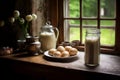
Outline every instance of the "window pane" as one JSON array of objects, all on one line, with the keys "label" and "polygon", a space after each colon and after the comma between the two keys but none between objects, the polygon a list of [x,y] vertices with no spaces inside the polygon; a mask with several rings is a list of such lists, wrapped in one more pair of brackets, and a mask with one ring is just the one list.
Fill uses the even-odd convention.
[{"label": "window pane", "polygon": [[71,18],[69,17],[75,18],[80,16],[79,10],[80,12],[79,4],[80,6],[79,1],[80,0],[64,0],[64,17],[67,18]]},{"label": "window pane", "polygon": [[80,40],[80,21],[78,20],[70,20],[70,41],[75,40]]},{"label": "window pane", "polygon": [[115,42],[115,21],[113,20],[102,20],[100,21],[101,31],[101,45],[105,45],[114,46]]},{"label": "window pane", "polygon": [[78,20],[65,20],[64,23],[64,27],[65,25],[64,30],[64,35],[65,41],[79,40],[80,40],[80,27],[79,29],[80,21]]},{"label": "window pane", "polygon": [[80,28],[74,27],[71,26],[70,31],[70,41],[76,40],[80,40]]},{"label": "window pane", "polygon": [[115,6],[116,0],[101,0],[100,4],[101,2],[100,6],[101,4],[100,9],[100,16],[103,18],[107,17],[112,18],[114,18],[116,15],[115,16],[116,12],[115,14],[116,10],[115,12],[116,8],[115,10],[116,7]]},{"label": "window pane", "polygon": [[115,20],[101,20],[100,23],[101,26],[109,26],[114,27],[115,25]]},{"label": "window pane", "polygon": [[115,21],[113,20],[102,20],[100,21],[101,31],[101,45],[105,45],[114,46],[115,44]]},{"label": "window pane", "polygon": [[69,12],[71,18],[72,17],[80,17],[80,12],[79,14],[80,8],[79,7],[80,3],[79,5],[79,0],[70,0],[69,6],[70,10],[70,14]]},{"label": "window pane", "polygon": [[101,37],[100,35],[100,41],[101,45],[105,45],[114,46],[115,44],[115,30],[113,29],[101,29],[101,35],[100,33]]},{"label": "window pane", "polygon": [[98,11],[97,6],[97,0],[82,0],[82,16],[85,17],[97,17],[97,9]]}]

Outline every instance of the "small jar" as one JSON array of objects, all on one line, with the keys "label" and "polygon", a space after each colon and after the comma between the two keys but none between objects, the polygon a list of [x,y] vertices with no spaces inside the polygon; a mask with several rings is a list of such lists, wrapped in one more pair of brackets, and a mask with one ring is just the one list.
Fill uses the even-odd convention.
[{"label": "small jar", "polygon": [[90,29],[86,30],[85,44],[85,65],[90,66],[95,66],[99,65],[100,59],[99,61],[100,47],[100,33],[99,29]]},{"label": "small jar", "polygon": [[36,41],[36,42],[31,43],[28,48],[29,53],[33,55],[39,55],[40,51],[40,45],[41,47],[40,42]]},{"label": "small jar", "polygon": [[41,43],[39,42],[39,38],[37,37],[32,37],[33,41],[32,42],[28,44],[26,48],[29,54],[34,55],[39,55],[40,53]]}]

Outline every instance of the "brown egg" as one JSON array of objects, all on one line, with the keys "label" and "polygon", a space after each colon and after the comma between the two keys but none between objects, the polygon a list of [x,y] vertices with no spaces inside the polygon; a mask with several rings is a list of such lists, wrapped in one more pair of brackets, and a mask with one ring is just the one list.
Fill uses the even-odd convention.
[{"label": "brown egg", "polygon": [[60,51],[55,51],[53,55],[55,57],[61,57],[62,55]]},{"label": "brown egg", "polygon": [[54,52],[58,50],[53,48],[48,51],[49,55],[53,56]]},{"label": "brown egg", "polygon": [[69,57],[70,56],[68,51],[63,51],[62,53],[62,57]]},{"label": "brown egg", "polygon": [[69,52],[70,56],[73,56],[77,54],[78,52],[79,51],[75,48],[71,48]]},{"label": "brown egg", "polygon": [[72,47],[70,46],[65,46],[65,50],[69,52]]},{"label": "brown egg", "polygon": [[58,46],[57,48],[57,52],[58,51],[62,52],[66,50],[65,49],[63,46]]}]

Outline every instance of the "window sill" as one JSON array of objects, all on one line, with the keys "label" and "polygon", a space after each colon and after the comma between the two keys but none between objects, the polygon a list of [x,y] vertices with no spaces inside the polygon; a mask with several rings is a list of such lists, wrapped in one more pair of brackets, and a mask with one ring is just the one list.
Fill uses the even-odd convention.
[{"label": "window sill", "polygon": [[[94,79],[98,80],[99,79],[107,79],[116,80],[120,79],[120,65],[119,60],[120,62],[120,57],[118,56],[109,55],[103,54],[100,55],[100,65],[94,68],[90,68],[85,66],[84,63],[84,52],[79,52],[79,59],[72,62],[57,62],[49,61],[45,59],[44,58],[42,54],[38,56],[17,56],[19,55],[18,53],[16,57],[15,53],[14,55],[4,56],[0,56],[0,62],[1,68],[0,70],[4,72],[8,72],[5,75],[9,74],[10,76],[11,72],[17,74],[15,73],[19,74],[31,76],[38,79],[39,78],[41,77],[46,79],[47,80],[49,79],[50,80],[62,79],[69,76],[68,80],[69,78],[70,80],[75,79],[84,79],[82,80]],[[20,53],[20,55],[22,54],[24,53]]]},{"label": "window sill", "polygon": [[[108,54],[118,56],[120,56],[119,52],[115,51],[115,49],[111,48],[112,49],[105,48],[101,48],[101,53],[104,54]],[[77,46],[74,48],[76,48],[80,51],[84,51],[84,46]]]}]

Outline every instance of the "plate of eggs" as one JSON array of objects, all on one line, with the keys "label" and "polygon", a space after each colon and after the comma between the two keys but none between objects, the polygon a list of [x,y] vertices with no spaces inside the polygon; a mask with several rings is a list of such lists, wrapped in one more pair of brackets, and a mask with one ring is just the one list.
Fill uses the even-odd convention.
[{"label": "plate of eggs", "polygon": [[72,61],[78,59],[78,50],[77,49],[72,47],[73,46],[58,46],[57,48],[53,48],[49,50],[44,52],[45,57],[46,57],[51,60],[58,61]]}]

